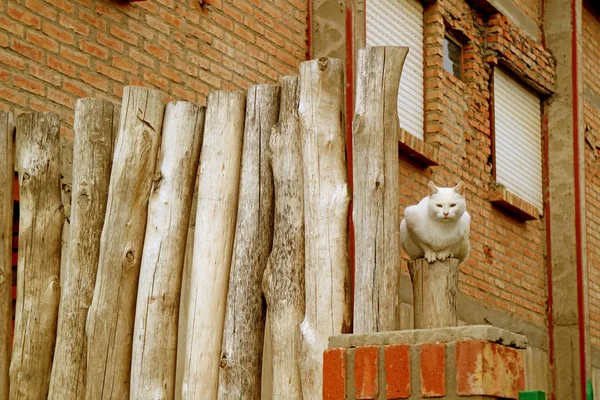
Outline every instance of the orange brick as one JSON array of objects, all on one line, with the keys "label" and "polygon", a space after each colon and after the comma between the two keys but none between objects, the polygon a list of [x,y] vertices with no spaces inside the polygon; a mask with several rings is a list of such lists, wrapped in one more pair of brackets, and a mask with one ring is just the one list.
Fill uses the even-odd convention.
[{"label": "orange brick", "polygon": [[95,57],[105,60],[108,59],[109,52],[103,47],[97,45],[91,42],[85,41],[80,41],[80,47],[79,45],[80,50]]},{"label": "orange brick", "polygon": [[90,97],[91,93],[90,90],[82,86],[80,82],[71,81],[69,80],[64,80],[62,88],[66,91],[71,93],[81,98]]},{"label": "orange brick", "polygon": [[113,57],[113,61],[112,65],[117,68],[134,74],[137,74],[139,68],[137,64],[132,62],[129,59],[115,55]]},{"label": "orange brick", "polygon": [[16,52],[24,56],[25,58],[41,63],[43,59],[43,52],[39,49],[13,38],[10,48]]},{"label": "orange brick", "polygon": [[0,63],[1,63],[19,70],[23,70],[25,67],[25,60],[11,52],[1,49],[0,50]]},{"label": "orange brick", "polygon": [[103,64],[98,64],[97,68],[97,72],[100,74],[120,82],[124,82],[124,73],[114,68],[107,66]]},{"label": "orange brick", "polygon": [[376,399],[378,394],[378,363],[379,347],[375,346],[366,346],[362,347],[356,347],[354,355],[354,382],[357,399]]},{"label": "orange brick", "polygon": [[146,55],[141,53],[138,51],[132,48],[130,48],[129,53],[130,58],[148,67],[153,68],[154,68],[154,60]]},{"label": "orange brick", "polygon": [[168,81],[164,78],[157,75],[155,73],[150,71],[145,71],[143,77],[144,79],[159,88],[165,90],[167,90],[169,86]]},{"label": "orange brick", "polygon": [[56,20],[57,16],[56,10],[52,7],[45,5],[45,3],[39,0],[25,0],[25,6],[29,9],[38,14],[50,20]]},{"label": "orange brick", "polygon": [[34,31],[28,31],[26,37],[28,42],[29,42],[36,46],[52,52],[58,52],[59,47],[58,43],[54,40],[44,35],[38,33]]},{"label": "orange brick", "polygon": [[346,349],[337,348],[326,350],[323,354],[323,400],[346,400]]},{"label": "orange brick", "polygon": [[99,43],[109,48],[118,52],[122,53],[124,49],[124,44],[120,41],[110,37],[105,34],[101,32],[99,32],[97,36],[98,43]]},{"label": "orange brick", "polygon": [[48,99],[56,103],[67,107],[74,110],[76,99],[73,97],[64,93],[64,92],[49,88],[48,89]]},{"label": "orange brick", "polygon": [[94,14],[93,15],[90,11],[83,9],[79,11],[79,18],[86,23],[87,23],[101,30],[105,30],[106,28],[106,21],[103,20],[99,18]]},{"label": "orange brick", "polygon": [[384,348],[384,361],[386,381],[386,399],[403,399],[408,398],[412,395],[411,386],[411,369],[409,349],[409,345],[391,345]]},{"label": "orange brick", "polygon": [[167,62],[169,58],[169,53],[163,49],[151,43],[145,41],[144,45],[144,49],[151,55],[165,62]]},{"label": "orange brick", "polygon": [[67,0],[44,0],[47,2],[64,11],[68,13],[72,13],[74,9],[74,7],[73,3]]},{"label": "orange brick", "polygon": [[7,35],[1,32],[0,33],[0,47],[8,47],[9,43],[9,39]]},{"label": "orange brick", "polygon": [[444,343],[436,344],[430,343],[432,344],[422,344],[420,350],[420,363],[421,385],[421,395],[424,397],[441,397],[445,395],[445,349],[446,345]]},{"label": "orange brick", "polygon": [[63,61],[53,56],[48,55],[47,60],[47,65],[51,68],[71,77],[74,78],[77,76],[77,67],[69,63]]},{"label": "orange brick", "polygon": [[156,18],[149,14],[145,14],[145,20],[148,26],[165,34],[165,35],[169,35],[171,30],[167,24],[163,23],[160,19]]},{"label": "orange brick", "polygon": [[71,30],[76,33],[83,36],[88,36],[90,30],[88,26],[67,16],[63,14],[59,16],[59,24],[64,27]]},{"label": "orange brick", "polygon": [[30,92],[41,96],[45,94],[45,86],[43,83],[36,81],[30,79],[20,75],[16,75],[13,79],[16,86],[20,88]]},{"label": "orange brick", "polygon": [[159,17],[163,20],[177,28],[181,29],[183,26],[183,20],[176,15],[170,12],[164,11],[166,10],[161,10],[159,13]]},{"label": "orange brick", "polygon": [[22,107],[26,106],[26,97],[22,95],[22,94],[0,84],[0,99],[4,100]]},{"label": "orange brick", "polygon": [[[8,2],[7,12],[10,17],[19,21],[24,24],[32,27],[40,30],[41,25],[41,21],[40,17],[23,9],[19,7],[15,4],[11,2]],[[17,33],[16,31],[12,33]]]},{"label": "orange brick", "polygon": [[108,91],[109,84],[108,80],[104,78],[94,74],[90,74],[84,71],[80,71],[80,77],[82,81],[94,87],[103,91]]},{"label": "orange brick", "polygon": [[61,76],[52,71],[34,64],[30,64],[28,70],[30,75],[56,86],[60,85],[61,80]]},{"label": "orange brick", "polygon": [[60,51],[60,55],[66,59],[82,66],[89,66],[90,62],[89,56],[77,51],[75,51],[68,47],[63,46]]},{"label": "orange brick", "polygon": [[110,27],[110,33],[117,38],[122,40],[128,43],[133,45],[137,45],[139,42],[139,36],[133,33],[114,25]]},{"label": "orange brick", "polygon": [[159,69],[160,73],[165,77],[173,81],[177,82],[181,82],[181,77],[179,73],[171,68],[164,65],[161,65]]}]

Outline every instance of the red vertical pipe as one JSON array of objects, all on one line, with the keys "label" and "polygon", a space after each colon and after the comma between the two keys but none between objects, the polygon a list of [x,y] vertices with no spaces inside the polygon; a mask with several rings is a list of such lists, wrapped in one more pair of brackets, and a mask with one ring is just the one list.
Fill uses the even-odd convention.
[{"label": "red vertical pipe", "polygon": [[573,158],[575,194],[576,253],[577,271],[577,290],[578,312],[579,344],[580,368],[581,379],[580,379],[582,399],[586,400],[586,373],[585,350],[585,321],[584,304],[583,263],[582,229],[580,172],[579,123],[579,68],[577,31],[577,0],[571,0],[571,25],[572,33],[571,37],[572,87],[573,119],[573,150],[574,154]]}]

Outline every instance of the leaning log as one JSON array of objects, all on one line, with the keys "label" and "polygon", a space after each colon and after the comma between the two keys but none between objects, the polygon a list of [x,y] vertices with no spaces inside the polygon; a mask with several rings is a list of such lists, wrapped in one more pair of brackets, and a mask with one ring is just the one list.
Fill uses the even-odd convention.
[{"label": "leaning log", "polygon": [[271,129],[277,121],[279,109],[279,87],[271,85],[256,85],[249,88],[247,93],[245,127],[243,143],[241,173],[236,228],[228,291],[220,366],[218,398],[222,400],[229,399],[261,399],[261,373],[266,310],[261,287],[262,277],[271,248],[273,231],[273,178],[268,155]]},{"label": "leaning log", "polygon": [[300,361],[303,395],[306,400],[320,398],[322,394],[322,355],[328,344],[328,336],[349,332],[351,323],[349,265],[347,239],[349,196],[348,192],[344,135],[342,125],[342,109],[344,102],[343,63],[340,59],[322,58],[301,63],[300,70],[300,92],[299,113],[302,148],[304,186],[305,232],[305,246],[306,268],[305,272],[306,314],[301,326],[302,338]]},{"label": "leaning log", "polygon": [[129,388],[134,317],[138,280],[147,215],[148,201],[153,179],[164,111],[165,94],[151,89],[129,86],[124,89],[119,132],[116,143],[109,188],[109,193],[104,226],[102,231],[97,276],[92,302],[89,311],[86,329],[88,337],[87,376],[95,379],[88,379],[86,385],[86,399],[116,399],[125,400],[129,398]]},{"label": "leaning log", "polygon": [[60,267],[61,233],[64,217],[61,200],[59,146],[59,116],[48,113],[28,113],[17,116],[16,147],[16,165],[19,176],[20,210],[16,314],[14,344],[10,370],[10,399],[46,399],[48,394],[55,340],[60,293]]},{"label": "leaning log", "polygon": [[458,288],[459,259],[451,258],[429,264],[425,258],[409,261],[408,266],[413,285],[414,325],[414,329],[432,329],[458,326],[458,316],[456,306],[456,299]]},{"label": "leaning log", "polygon": [[7,111],[0,111],[0,189],[0,237],[0,400],[9,400],[9,372],[12,344],[12,269],[13,227],[13,217],[14,143],[14,134],[15,126],[12,113]]},{"label": "leaning log", "polygon": [[119,118],[119,109],[109,101],[88,98],[78,100],[75,109],[73,154],[72,199],[71,203],[70,246],[62,258],[66,260],[64,270],[63,285],[58,320],[57,336],[50,388],[49,399],[60,400],[78,400],[85,397],[87,341],[85,327],[88,310],[92,300],[98,264],[101,234],[105,216],[113,151],[114,120]]},{"label": "leaning log", "polygon": [[299,328],[304,316],[305,307],[304,266],[304,215],[302,161],[300,145],[300,131],[298,117],[299,86],[297,77],[283,77],[282,82],[279,123],[273,128],[270,141],[275,195],[275,214],[273,240],[273,246],[263,278],[262,285],[269,312],[270,326],[270,339],[272,350],[272,395],[274,399],[289,400],[297,400],[302,399],[298,353]]},{"label": "leaning log", "polygon": [[147,225],[141,264],[136,309],[133,344],[130,398],[135,399],[175,399],[175,376],[177,352],[178,316],[184,257],[194,185],[198,165],[204,125],[205,108],[192,103],[180,101],[169,103],[165,109],[161,147],[158,163],[159,172],[150,196]]},{"label": "leaning log", "polygon": [[401,222],[398,152],[399,123],[397,105],[399,84],[404,62],[408,51],[408,47],[369,47],[359,50],[359,59],[356,92],[356,105],[353,123],[353,211],[355,242],[355,277],[353,333],[364,333],[400,330],[400,303],[398,291],[401,257],[399,227]]},{"label": "leaning log", "polygon": [[182,392],[182,399],[213,399],[217,398],[220,355],[223,332],[229,275],[236,222],[240,173],[242,142],[244,127],[244,116],[245,96],[243,92],[213,91],[208,96],[203,144],[201,153],[197,213],[192,268],[190,280],[190,293],[188,315],[188,330],[186,338],[186,351],[188,358],[185,365]]}]

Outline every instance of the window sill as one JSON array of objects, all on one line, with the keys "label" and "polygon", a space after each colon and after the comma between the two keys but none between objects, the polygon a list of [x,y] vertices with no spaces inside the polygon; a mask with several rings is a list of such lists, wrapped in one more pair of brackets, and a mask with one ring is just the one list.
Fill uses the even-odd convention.
[{"label": "window sill", "polygon": [[426,167],[438,165],[438,156],[439,152],[437,147],[425,142],[401,128],[400,127],[399,140],[399,156],[426,168]]},{"label": "window sill", "polygon": [[534,205],[521,198],[504,187],[503,185],[496,183],[489,193],[489,199],[491,203],[507,212],[516,218],[524,222],[539,219],[542,214],[542,212]]}]

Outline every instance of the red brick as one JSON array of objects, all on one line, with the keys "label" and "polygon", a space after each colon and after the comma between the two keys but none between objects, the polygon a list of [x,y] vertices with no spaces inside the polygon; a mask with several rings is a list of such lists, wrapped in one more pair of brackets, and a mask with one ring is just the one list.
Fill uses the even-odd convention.
[{"label": "red brick", "polygon": [[264,13],[257,9],[256,9],[254,13],[256,19],[261,23],[267,26],[268,27],[273,28],[274,26],[273,19]]},{"label": "red brick", "polygon": [[97,69],[98,73],[117,81],[122,82],[124,82],[124,73],[114,68],[107,66],[103,64],[98,64]]},{"label": "red brick", "polygon": [[0,33],[0,47],[8,47],[9,43],[9,39],[7,35],[1,32]]},{"label": "red brick", "polygon": [[80,71],[80,77],[82,81],[94,87],[103,91],[108,91],[109,84],[108,80],[104,78],[94,74],[90,74],[84,71]]},{"label": "red brick", "polygon": [[133,48],[130,48],[129,53],[129,57],[138,62],[148,67],[153,68],[154,68],[154,60],[148,56],[144,54],[141,53]]},{"label": "red brick", "polygon": [[98,43],[99,43],[111,49],[121,53],[124,51],[124,46],[123,42],[120,41],[110,37],[105,34],[101,32],[99,32],[97,36]]},{"label": "red brick", "polygon": [[245,27],[246,26],[260,35],[264,35],[265,34],[265,30],[264,26],[252,18],[246,17],[244,20]]},{"label": "red brick", "polygon": [[80,50],[95,57],[105,60],[108,59],[109,54],[108,50],[103,47],[99,46],[94,43],[86,41],[80,41],[80,47],[79,45]]},{"label": "red brick", "polygon": [[167,90],[169,86],[167,80],[155,74],[154,72],[150,71],[145,71],[143,77],[144,79],[152,84],[157,87],[163,90]]},{"label": "red brick", "polygon": [[166,10],[161,10],[159,13],[159,17],[163,20],[177,28],[181,29],[183,25],[183,20],[176,15],[170,12],[164,11]]},{"label": "red brick", "polygon": [[151,43],[147,42],[144,43],[144,48],[146,52],[155,57],[163,61],[163,62],[167,62],[169,58],[169,53],[165,50]]},{"label": "red brick", "polygon": [[40,82],[32,80],[24,76],[16,75],[13,79],[16,86],[24,90],[28,91],[37,95],[43,96],[45,93],[45,85]]},{"label": "red brick", "polygon": [[183,87],[179,85],[172,85],[171,88],[171,93],[179,98],[192,102],[196,100],[197,96],[195,92],[188,90]]},{"label": "red brick", "polygon": [[429,344],[422,344],[420,350],[420,363],[421,385],[421,393],[422,397],[441,397],[445,395],[445,349],[446,345],[443,343],[437,344],[431,343]]},{"label": "red brick", "polygon": [[62,87],[65,91],[72,93],[81,98],[90,97],[91,93],[90,90],[82,86],[80,82],[65,80]]},{"label": "red brick", "polygon": [[57,16],[56,10],[52,7],[48,6],[43,2],[39,0],[25,0],[25,6],[34,12],[42,16],[47,19],[52,20],[56,20]]},{"label": "red brick", "polygon": [[156,18],[149,14],[145,14],[145,20],[148,26],[165,34],[165,35],[169,35],[170,34],[170,30],[169,26],[161,21],[160,19]]},{"label": "red brick", "polygon": [[7,8],[7,12],[10,17],[19,21],[24,24],[40,30],[41,24],[41,18],[17,6],[16,4],[9,2]]},{"label": "red brick", "polygon": [[[149,40],[153,39],[155,35],[153,31],[144,25],[141,24],[136,21],[132,20],[128,20],[128,26],[130,30],[140,35]],[[147,2],[140,2],[139,4],[145,3],[149,3]]]},{"label": "red brick", "polygon": [[229,82],[232,78],[232,72],[229,70],[216,63],[211,63],[210,67],[210,71],[212,72],[219,77]]},{"label": "red brick", "polygon": [[456,345],[457,391],[459,395],[483,395],[514,399],[518,399],[518,392],[524,390],[524,352],[505,346],[480,340],[458,341]]},{"label": "red brick", "polygon": [[59,47],[58,43],[54,40],[50,38],[45,35],[40,34],[35,31],[28,31],[26,37],[28,42],[32,43],[36,46],[52,52],[58,52]]},{"label": "red brick", "polygon": [[22,42],[13,38],[10,48],[16,52],[22,55],[31,60],[41,63],[43,59],[43,52],[39,49]]},{"label": "red brick", "polygon": [[42,29],[43,32],[50,37],[55,39],[66,44],[72,45],[74,42],[74,35],[67,31],[52,24],[44,22]]},{"label": "red brick", "polygon": [[263,2],[262,9],[275,20],[281,18],[281,11],[277,9],[267,2]]},{"label": "red brick", "polygon": [[191,35],[200,40],[206,43],[211,43],[212,41],[212,36],[210,35],[206,32],[193,26],[188,26],[188,30]]},{"label": "red brick", "polygon": [[64,11],[68,13],[72,13],[74,9],[74,4],[67,0],[44,0],[47,2]]},{"label": "red brick", "polygon": [[234,26],[233,22],[230,19],[215,12],[211,12],[210,14],[211,18],[218,26],[228,30],[232,31]]},{"label": "red brick", "polygon": [[403,399],[408,398],[412,395],[411,384],[411,373],[409,347],[408,345],[391,345],[384,348],[384,361],[386,381],[386,399]]},{"label": "red brick", "polygon": [[165,77],[173,81],[177,82],[181,82],[181,78],[180,74],[176,71],[175,71],[170,67],[164,66],[166,65],[161,65],[159,69],[160,73]]},{"label": "red brick", "polygon": [[79,13],[79,18],[83,21],[101,30],[105,30],[106,28],[106,21],[103,20],[97,17],[97,15],[91,13],[90,11],[86,10],[80,10]]},{"label": "red brick", "polygon": [[323,400],[346,400],[346,349],[340,348],[326,350],[323,354]]},{"label": "red brick", "polygon": [[172,39],[168,39],[163,37],[159,37],[158,40],[159,45],[166,49],[171,53],[175,55],[180,57],[183,56],[183,52],[182,48],[178,44],[174,43]]},{"label": "red brick", "polygon": [[113,66],[119,69],[135,74],[137,74],[139,68],[137,64],[130,61],[129,59],[115,55],[113,57]]},{"label": "red brick", "polygon": [[22,107],[26,106],[26,97],[22,95],[22,93],[17,92],[7,87],[0,85],[0,99],[7,101],[11,103],[16,104]]},{"label": "red brick", "polygon": [[[5,83],[10,80],[11,75],[8,71],[1,69],[0,70],[0,82],[4,82]],[[13,248],[16,248],[16,246],[13,246]],[[14,238],[13,239],[14,241]]]},{"label": "red brick", "polygon": [[83,36],[88,36],[90,30],[88,26],[67,16],[63,14],[64,15],[60,15],[59,20],[60,25],[66,28],[71,30],[76,33]]},{"label": "red brick", "polygon": [[128,43],[133,45],[137,45],[139,41],[139,36],[133,33],[114,25],[110,27],[110,33],[114,36]]},{"label": "red brick", "polygon": [[241,26],[236,24],[234,28],[234,33],[250,43],[254,43],[255,41],[255,35],[250,30],[246,29]]},{"label": "red brick", "polygon": [[109,7],[108,3],[104,3],[98,2],[95,6],[95,11],[103,16],[105,16],[110,19],[116,22],[121,22],[124,17],[122,13],[116,10],[115,6]]},{"label": "red brick", "polygon": [[354,355],[354,382],[357,399],[376,399],[378,394],[378,361],[379,347],[375,346],[367,346],[363,347],[356,347]]},{"label": "red brick", "polygon": [[77,51],[72,50],[71,48],[62,46],[60,51],[60,55],[66,59],[82,66],[89,66],[90,62],[89,56]]},{"label": "red brick", "polygon": [[0,63],[4,64],[11,67],[21,70],[25,69],[25,60],[11,52],[1,49],[0,50]]},{"label": "red brick", "polygon": [[49,67],[73,78],[77,77],[77,67],[71,64],[50,55],[48,55],[47,62],[48,67]]},{"label": "red brick", "polygon": [[48,99],[58,104],[65,106],[69,108],[74,109],[75,104],[77,100],[73,97],[64,93],[64,92],[49,88],[48,89]]},{"label": "red brick", "polygon": [[56,86],[60,85],[61,79],[59,75],[52,71],[44,67],[39,66],[34,64],[30,65],[28,70],[30,75]]}]

